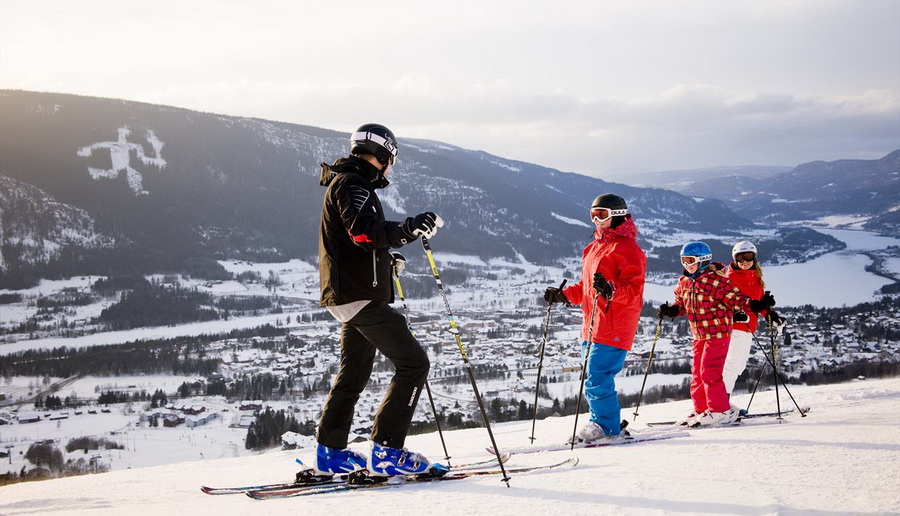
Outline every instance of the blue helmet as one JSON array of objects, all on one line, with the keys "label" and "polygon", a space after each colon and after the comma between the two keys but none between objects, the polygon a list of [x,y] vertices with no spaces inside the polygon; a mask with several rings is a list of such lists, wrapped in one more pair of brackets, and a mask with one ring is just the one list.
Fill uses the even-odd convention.
[{"label": "blue helmet", "polygon": [[712,259],[712,252],[710,248],[706,243],[699,241],[691,242],[683,246],[680,253],[681,257],[693,257],[695,261],[700,263],[699,270],[704,269]]},{"label": "blue helmet", "polygon": [[705,243],[701,241],[694,241],[696,242],[691,242],[683,246],[680,253],[681,256],[692,256],[700,258],[703,260],[707,260],[712,258],[712,252],[709,246]]}]

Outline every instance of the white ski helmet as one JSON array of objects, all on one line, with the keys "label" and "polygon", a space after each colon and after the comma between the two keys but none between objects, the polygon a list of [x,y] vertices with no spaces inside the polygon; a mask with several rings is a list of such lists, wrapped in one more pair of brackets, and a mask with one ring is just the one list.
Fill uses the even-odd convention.
[{"label": "white ski helmet", "polygon": [[734,245],[732,252],[732,258],[735,259],[738,254],[746,252],[750,252],[754,253],[754,255],[758,254],[756,246],[752,242],[744,240],[746,241],[741,241]]}]

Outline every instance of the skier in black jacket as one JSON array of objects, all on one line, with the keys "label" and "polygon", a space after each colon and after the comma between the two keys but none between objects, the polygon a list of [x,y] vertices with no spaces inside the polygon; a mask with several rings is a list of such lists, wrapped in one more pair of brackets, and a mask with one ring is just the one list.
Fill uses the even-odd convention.
[{"label": "skier in black jacket", "polygon": [[[406,450],[403,445],[430,366],[426,352],[410,332],[404,316],[388,305],[394,301],[391,247],[400,247],[423,236],[431,238],[436,231],[439,218],[429,211],[399,222],[387,221],[376,191],[389,185],[385,176],[399,153],[393,132],[380,124],[364,124],[351,135],[350,157],[337,159],[331,167],[323,162],[320,184],[326,187],[320,224],[319,239],[320,304],[342,323],[340,368],[332,386],[318,425],[316,469],[323,474],[339,474],[365,467],[374,475],[418,474],[427,470],[431,465],[423,455]],[[371,450],[367,456],[348,449],[348,438],[356,404],[371,375],[376,349],[394,364],[396,371],[373,423],[371,434]]]}]

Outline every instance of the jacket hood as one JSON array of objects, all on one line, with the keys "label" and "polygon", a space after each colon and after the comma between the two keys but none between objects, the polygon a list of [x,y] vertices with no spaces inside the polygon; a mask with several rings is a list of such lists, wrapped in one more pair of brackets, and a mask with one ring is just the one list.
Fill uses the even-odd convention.
[{"label": "jacket hood", "polygon": [[330,183],[338,174],[345,173],[355,173],[360,175],[372,184],[373,188],[384,188],[390,184],[388,180],[384,178],[380,170],[367,161],[352,155],[345,158],[339,158],[330,166],[325,163],[321,163],[320,186],[327,187]]},{"label": "jacket hood", "polygon": [[638,231],[630,213],[625,216],[625,221],[617,227],[613,228],[611,227],[600,230],[596,229],[593,234],[595,239],[608,238],[615,236],[636,240]]}]

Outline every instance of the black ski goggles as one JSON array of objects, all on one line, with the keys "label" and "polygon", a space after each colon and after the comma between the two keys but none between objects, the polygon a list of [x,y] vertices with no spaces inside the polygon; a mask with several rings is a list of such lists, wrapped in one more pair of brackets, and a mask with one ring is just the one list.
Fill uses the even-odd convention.
[{"label": "black ski goggles", "polygon": [[755,253],[747,251],[749,252],[742,252],[735,255],[734,254],[734,258],[736,262],[755,262]]}]

